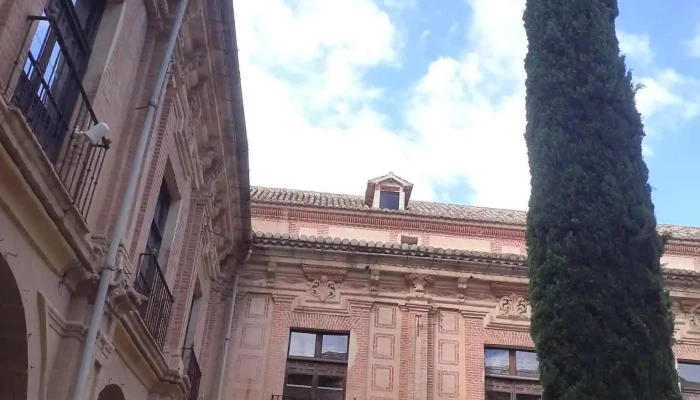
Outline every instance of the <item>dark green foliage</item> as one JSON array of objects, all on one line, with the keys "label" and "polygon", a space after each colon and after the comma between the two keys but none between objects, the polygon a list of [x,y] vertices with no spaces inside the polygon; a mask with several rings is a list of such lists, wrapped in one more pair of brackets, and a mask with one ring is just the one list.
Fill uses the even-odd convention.
[{"label": "dark green foliage", "polygon": [[533,311],[531,332],[540,358],[541,378],[545,400],[654,400],[681,399],[671,350],[673,326],[668,297],[663,288],[660,261],[663,245],[657,230],[646,165],[642,158],[643,125],[634,100],[635,87],[620,55],[614,22],[618,14],[617,0],[528,0],[524,20],[530,46],[526,60],[527,82],[527,142],[532,181],[527,231],[531,299]]}]

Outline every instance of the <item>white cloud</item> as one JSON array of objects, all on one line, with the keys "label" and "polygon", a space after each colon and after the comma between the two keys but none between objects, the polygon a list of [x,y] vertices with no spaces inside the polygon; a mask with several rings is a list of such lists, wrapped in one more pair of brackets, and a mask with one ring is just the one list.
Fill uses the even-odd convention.
[{"label": "white cloud", "polygon": [[[256,185],[362,194],[367,180],[391,171],[414,183],[414,199],[435,200],[438,190],[445,199],[444,186],[459,186],[473,190],[471,203],[488,206],[525,209],[529,195],[529,171],[523,134],[525,127],[524,57],[527,43],[522,23],[523,0],[467,0],[471,9],[470,20],[460,24],[469,30],[463,33],[469,44],[462,54],[441,57],[431,62],[420,79],[409,83],[406,98],[389,98],[383,87],[371,84],[366,74],[376,68],[400,68],[405,49],[401,32],[402,26],[380,7],[401,6],[397,0],[343,0],[293,0],[293,6],[282,0],[237,0],[235,4],[245,104],[251,154],[251,181]],[[673,75],[668,71],[642,79],[647,86],[638,96],[639,108],[648,116],[655,116],[680,105]],[[623,40],[629,54],[647,54],[644,40],[631,40]],[[397,106],[396,112],[381,112],[377,100]],[[645,154],[651,154],[651,149],[645,146]]]},{"label": "white cloud", "polygon": [[[496,6],[491,0],[470,1],[475,13],[468,33],[475,50],[458,57],[435,60],[411,92],[405,115],[397,115],[393,122],[377,111],[372,100],[383,95],[381,90],[368,84],[364,76],[370,68],[381,65],[397,65],[402,48],[397,27],[377,5],[369,0],[330,2],[323,0],[297,1],[295,8],[279,0],[238,0],[236,6],[246,113],[251,151],[251,176],[253,184],[361,194],[368,179],[392,171],[415,183],[414,198],[434,199],[436,185],[455,184],[473,188],[475,193],[474,202],[483,205],[524,208],[529,194],[529,180],[523,136],[524,121],[523,60],[526,44],[521,19],[524,0],[507,0],[508,4]],[[395,126],[406,126],[405,131],[396,131]]]},{"label": "white cloud", "polygon": [[686,54],[691,57],[700,58],[700,25],[696,30],[695,36],[683,42],[686,50]]},{"label": "white cloud", "polygon": [[621,52],[633,60],[638,61],[643,64],[648,64],[652,62],[654,57],[654,54],[651,48],[649,35],[644,34],[640,35],[627,32],[621,29],[617,29],[617,35],[619,42]]}]

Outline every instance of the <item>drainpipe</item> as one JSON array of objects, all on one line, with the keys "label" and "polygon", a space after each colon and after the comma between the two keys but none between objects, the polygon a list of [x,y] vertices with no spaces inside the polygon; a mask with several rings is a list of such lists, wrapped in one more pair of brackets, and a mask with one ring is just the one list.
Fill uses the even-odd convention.
[{"label": "drainpipe", "polygon": [[215,400],[221,400],[224,380],[225,378],[229,343],[231,339],[231,331],[238,287],[239,275],[240,268],[244,267],[250,258],[253,250],[249,250],[245,258],[238,268],[235,274],[234,283],[231,298],[229,299],[226,318],[226,328],[224,332],[224,339],[222,344],[222,348],[220,364],[217,382],[216,380]]},{"label": "drainpipe", "polygon": [[155,116],[156,110],[165,82],[173,52],[186,9],[187,0],[180,0],[167,43],[163,60],[154,85],[152,93],[148,101],[146,115],[132,163],[130,173],[116,223],[111,236],[96,296],[82,356],[71,400],[83,400],[88,377],[93,361],[96,342],[99,327],[103,314],[109,286],[116,263],[118,251],[121,239],[125,231],[131,209],[136,188],[141,171],[141,166]]}]

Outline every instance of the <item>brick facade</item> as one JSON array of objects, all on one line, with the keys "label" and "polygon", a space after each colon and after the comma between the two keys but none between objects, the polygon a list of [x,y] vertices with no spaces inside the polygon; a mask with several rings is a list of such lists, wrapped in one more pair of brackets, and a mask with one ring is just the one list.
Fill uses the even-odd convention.
[{"label": "brick facade", "polygon": [[[529,310],[525,259],[524,228],[523,224],[422,216],[431,205],[423,203],[393,212],[377,209],[376,195],[363,205],[360,197],[255,187],[252,206],[253,254],[241,272],[236,311],[236,328],[230,348],[232,368],[226,399],[267,399],[284,393],[290,332],[300,329],[350,333],[344,400],[404,400],[483,399],[491,375],[485,376],[485,348],[532,351],[534,345],[529,334]],[[677,330],[675,352],[679,362],[700,362],[700,328],[696,323],[700,304],[696,299],[700,293],[700,240],[697,228],[661,227],[672,232],[665,256],[667,286],[673,299]],[[505,210],[482,210],[489,215],[501,213],[505,218],[521,218],[519,213]],[[253,323],[250,304],[264,311],[265,318]],[[401,244],[402,234],[418,238],[418,245]],[[245,369],[242,358],[257,368]],[[325,285],[333,290],[318,292],[317,287]],[[482,211],[465,210],[470,215]]]},{"label": "brick facade", "polygon": [[[166,45],[179,0],[107,0],[101,10],[100,1],[40,0],[6,0],[0,4],[0,248],[0,375],[0,399],[67,400],[72,394],[109,238],[116,222],[158,70],[165,56]],[[250,229],[246,131],[241,98],[232,3],[220,0],[189,0],[164,86],[160,90],[137,185],[110,289],[83,400],[211,399],[221,361],[219,354],[224,342],[223,322],[233,272],[248,254]],[[100,121],[108,124],[110,144],[103,161],[68,178],[60,173],[65,163],[87,162],[77,150],[94,151],[73,129],[80,121],[72,109],[93,110],[94,116],[84,130]],[[39,89],[19,90],[40,81],[28,74],[28,54],[37,55],[42,41],[62,55],[48,60],[61,65],[53,82],[73,81],[73,85],[44,84],[51,96],[38,101],[33,96]],[[66,15],[77,15],[94,8],[102,21],[92,37],[87,24],[61,28]],[[155,240],[153,225],[162,182],[166,183],[170,200],[167,217]],[[42,142],[40,118],[49,118],[50,135],[60,136],[58,160],[50,159],[48,147]],[[75,182],[90,175],[94,166],[96,173],[78,192],[70,189]],[[194,290],[200,297],[197,316],[189,321]],[[183,350],[188,320],[193,334],[190,349]],[[40,17],[43,9],[50,18],[30,23],[29,17]],[[78,199],[84,192],[88,207],[81,209]],[[194,380],[199,380],[199,394],[193,394]],[[196,375],[194,358],[198,361],[201,379]],[[55,10],[70,10],[54,19]],[[141,257],[157,248],[153,257]]]}]

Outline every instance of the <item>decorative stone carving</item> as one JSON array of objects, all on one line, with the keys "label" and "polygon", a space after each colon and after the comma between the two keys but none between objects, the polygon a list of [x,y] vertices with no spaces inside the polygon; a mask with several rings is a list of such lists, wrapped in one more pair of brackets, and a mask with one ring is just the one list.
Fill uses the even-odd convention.
[{"label": "decorative stone carving", "polygon": [[498,314],[503,317],[524,318],[528,318],[527,313],[527,301],[523,297],[513,294],[509,296],[505,296],[501,298],[498,304]]},{"label": "decorative stone carving", "polygon": [[417,297],[423,297],[425,294],[429,285],[431,285],[435,278],[431,275],[427,275],[414,273],[412,274],[406,275],[406,281],[409,286],[411,294],[412,293]]},{"label": "decorative stone carving", "polygon": [[314,280],[312,283],[310,292],[312,296],[316,297],[323,302],[330,298],[336,297],[336,287],[333,281],[329,280],[327,276],[323,275],[318,279]]},{"label": "decorative stone carving", "polygon": [[212,222],[216,224],[224,214],[224,209],[223,211],[224,202],[219,199],[215,199],[212,204],[212,219],[211,217]]},{"label": "decorative stone carving", "polygon": [[203,66],[207,58],[207,50],[203,47],[197,47],[192,51],[184,56],[185,62],[185,66],[184,73],[187,74],[194,71]]},{"label": "decorative stone carving", "polygon": [[466,297],[469,281],[472,277],[459,277],[457,283],[457,290],[458,292],[457,297],[460,302],[464,302],[466,301]]},{"label": "decorative stone carving", "polygon": [[[192,135],[193,134],[201,129],[204,125],[203,116],[203,112],[201,106],[200,96],[195,93],[189,96],[188,102],[190,109],[188,124],[189,129]],[[200,156],[202,153],[200,148],[200,150]]]},{"label": "decorative stone carving", "polygon": [[276,278],[276,271],[277,263],[272,261],[270,261],[269,263],[268,261],[267,272],[267,276],[266,283],[268,287],[274,287]]},{"label": "decorative stone carving", "polygon": [[512,294],[507,296],[503,296],[495,307],[484,318],[484,326],[489,329],[524,332],[528,332],[530,324],[530,315],[528,302],[523,296],[516,294]]},{"label": "decorative stone carving", "polygon": [[204,170],[204,179],[206,184],[211,184],[215,182],[219,179],[222,174],[223,170],[223,162],[220,158],[216,157],[213,161],[211,166],[207,169]]},{"label": "decorative stone carving", "polygon": [[192,19],[198,16],[202,15],[202,3],[199,1],[193,1],[189,3],[187,7],[186,12],[183,18],[183,23],[187,23],[188,22]]},{"label": "decorative stone carving", "polygon": [[377,296],[379,291],[379,287],[380,271],[378,270],[371,270],[370,273],[370,286],[369,291],[371,296]]},{"label": "decorative stone carving", "polygon": [[198,152],[199,156],[200,164],[202,171],[206,171],[210,169],[213,165],[216,155],[214,148],[210,146],[203,145],[199,147]]},{"label": "decorative stone carving", "polygon": [[689,328],[695,330],[700,329],[700,303],[690,309],[686,314],[686,318],[687,322]]}]

